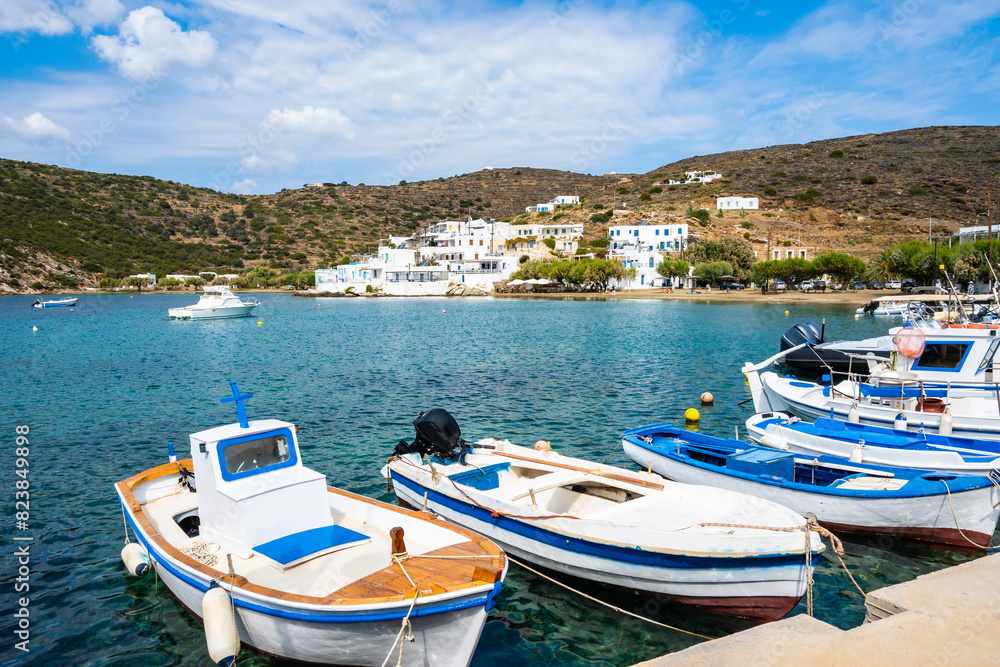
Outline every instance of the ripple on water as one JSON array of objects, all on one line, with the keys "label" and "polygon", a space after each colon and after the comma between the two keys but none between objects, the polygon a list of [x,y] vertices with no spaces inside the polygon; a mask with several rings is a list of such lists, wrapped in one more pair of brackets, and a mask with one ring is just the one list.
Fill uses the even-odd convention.
[{"label": "ripple on water", "polygon": [[[737,403],[749,397],[739,367],[774,353],[781,333],[795,322],[827,320],[828,340],[883,334],[886,320],[854,320],[852,308],[797,307],[790,317],[782,315],[787,306],[634,302],[448,300],[446,316],[440,299],[328,300],[318,309],[312,300],[265,294],[254,319],[178,323],[165,318],[166,308],[193,301],[189,295],[83,296],[77,309],[30,310],[30,298],[0,298],[0,382],[3,423],[31,426],[32,554],[32,655],[11,657],[11,664],[29,664],[31,656],[66,665],[209,665],[200,624],[152,577],[136,580],[127,576],[118,556],[123,543],[121,512],[113,490],[114,482],[165,460],[167,440],[184,452],[190,433],[233,420],[231,407],[218,404],[233,379],[256,397],[247,403],[251,418],[278,417],[299,423],[304,460],[335,484],[368,496],[393,501],[378,473],[399,438],[413,439],[412,421],[420,411],[443,406],[456,416],[468,440],[496,435],[524,445],[544,438],[568,454],[602,461],[612,452],[623,429],[654,422],[682,422],[685,408],[698,407],[703,416],[698,431],[729,437],[750,413]],[[627,665],[688,646],[700,640],[622,616],[513,565],[473,660],[475,666]],[[862,585],[876,589],[975,557],[878,537],[846,542],[845,562]],[[750,624],[575,580],[568,581],[588,594],[661,622],[714,637],[738,631]],[[864,606],[833,555],[827,551],[816,572],[816,617],[844,628],[861,624]],[[273,665],[273,660],[244,652],[240,665]],[[714,406],[700,406],[698,396],[707,389],[717,396]],[[618,450],[610,461],[634,468]],[[6,554],[1,577],[10,578],[10,560]]]}]

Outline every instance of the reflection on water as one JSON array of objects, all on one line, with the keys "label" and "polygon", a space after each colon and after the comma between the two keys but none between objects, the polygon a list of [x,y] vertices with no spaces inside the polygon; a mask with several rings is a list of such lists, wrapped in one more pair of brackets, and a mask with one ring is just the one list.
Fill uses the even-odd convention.
[{"label": "reflection on water", "polygon": [[[0,298],[0,384],[4,425],[30,425],[32,569],[32,654],[9,657],[13,664],[27,664],[43,655],[53,664],[209,665],[201,627],[152,576],[137,581],[126,574],[119,558],[124,533],[112,483],[165,460],[169,440],[183,453],[190,433],[236,419],[231,406],[219,405],[231,379],[256,396],[246,404],[251,418],[282,418],[299,424],[304,463],[327,474],[330,484],[392,502],[378,471],[399,438],[413,438],[412,421],[420,411],[442,406],[456,416],[467,440],[497,435],[525,445],[544,438],[565,454],[604,461],[625,429],[654,422],[682,422],[687,407],[700,409],[700,432],[728,437],[752,413],[740,366],[775,353],[781,333],[795,322],[827,320],[828,341],[884,334],[885,320],[853,319],[853,308],[619,301],[521,301],[481,299],[328,299],[320,301],[265,294],[253,318],[204,322],[168,321],[165,309],[191,301],[191,295],[83,296],[75,309],[30,309],[30,298]],[[619,614],[513,565],[473,661],[473,665],[628,665],[702,641]],[[976,556],[885,538],[845,539],[847,566],[866,589],[890,585]],[[617,607],[702,634],[717,637],[749,627],[747,623],[557,575],[552,576]],[[862,623],[863,603],[829,549],[816,571],[816,617],[845,629]],[[244,652],[240,665],[273,665],[277,661]],[[715,405],[701,407],[698,398],[706,389],[716,395]],[[9,581],[12,570],[6,551],[0,575]],[[617,450],[610,462],[635,467]]]}]

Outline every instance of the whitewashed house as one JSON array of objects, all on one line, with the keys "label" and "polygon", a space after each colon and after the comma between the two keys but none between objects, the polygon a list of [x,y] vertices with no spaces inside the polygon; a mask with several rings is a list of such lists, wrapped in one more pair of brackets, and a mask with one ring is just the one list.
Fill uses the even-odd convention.
[{"label": "whitewashed house", "polygon": [[695,171],[685,172],[685,178],[682,180],[667,180],[666,185],[677,185],[699,183],[708,183],[721,177],[723,175],[714,171],[709,170],[707,171]]},{"label": "whitewashed house", "polygon": [[716,206],[717,210],[755,210],[759,209],[759,197],[748,197],[730,196],[728,197],[718,197],[716,200]]},{"label": "whitewashed house", "polygon": [[564,195],[562,196],[557,196],[554,200],[555,203],[561,205],[579,205],[580,200],[579,196],[570,196]]},{"label": "whitewashed house", "polygon": [[[686,223],[659,224],[649,224],[644,221],[637,225],[609,226],[609,235],[608,258],[621,261],[626,268],[635,267],[637,271],[637,277],[632,281],[626,281],[623,287],[638,288],[662,287],[666,279],[659,275],[656,268],[663,259],[687,247],[688,227]],[[678,279],[674,279],[674,287],[679,285]]]}]

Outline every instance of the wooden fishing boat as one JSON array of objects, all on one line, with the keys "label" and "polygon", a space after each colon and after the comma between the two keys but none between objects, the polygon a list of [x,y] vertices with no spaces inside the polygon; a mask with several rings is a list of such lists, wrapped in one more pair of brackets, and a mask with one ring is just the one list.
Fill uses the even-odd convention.
[{"label": "wooden fishing boat", "polygon": [[813,513],[822,525],[833,531],[890,535],[952,546],[986,548],[1000,518],[1000,488],[990,478],[851,462],[845,458],[822,455],[806,456],[754,445],[740,440],[720,438],[687,431],[670,424],[658,424],[627,430],[622,437],[622,449],[631,460],[670,479],[691,484],[704,484],[749,494],[785,505],[802,514]]},{"label": "wooden fishing boat", "polygon": [[824,548],[818,533],[810,532],[806,554],[806,519],[787,508],[738,493],[665,481],[656,475],[631,471],[491,439],[470,444],[462,440],[455,420],[443,410],[433,410],[414,421],[418,436],[413,444],[401,441],[383,472],[400,500],[414,507],[423,507],[491,538],[511,554],[554,571],[702,607],[713,612],[765,621],[781,618],[792,609],[806,590],[806,561],[813,563]]},{"label": "wooden fishing boat", "polygon": [[78,299],[75,297],[68,297],[63,299],[43,301],[37,299],[33,302],[32,307],[35,308],[71,307],[78,305]]},{"label": "wooden fishing boat", "polygon": [[390,657],[407,665],[468,665],[508,564],[500,548],[485,538],[424,513],[414,512],[326,486],[325,476],[302,465],[295,424],[271,419],[249,422],[235,383],[230,383],[239,412],[240,422],[195,433],[190,437],[192,460],[166,462],[115,484],[127,526],[135,540],[122,553],[131,573],[142,574],[150,567],[190,612],[203,618],[210,655],[219,664],[232,664],[242,642],[262,653],[311,664],[381,665]]},{"label": "wooden fishing boat", "polygon": [[785,412],[766,412],[753,415],[746,422],[749,438],[765,446],[815,455],[828,455],[846,458],[853,461],[898,467],[977,475],[985,475],[1000,467],[1000,442],[934,434],[925,432],[879,427],[834,418],[819,418],[812,422],[803,421]]}]

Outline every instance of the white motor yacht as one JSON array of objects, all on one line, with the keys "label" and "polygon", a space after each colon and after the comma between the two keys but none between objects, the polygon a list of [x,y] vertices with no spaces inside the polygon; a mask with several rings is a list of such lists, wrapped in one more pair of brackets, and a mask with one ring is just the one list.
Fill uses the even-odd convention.
[{"label": "white motor yacht", "polygon": [[227,286],[209,286],[204,288],[204,293],[196,304],[184,307],[168,309],[169,317],[176,319],[216,319],[242,317],[249,316],[252,312],[253,308],[260,304],[255,298],[245,301],[236,296]]}]

